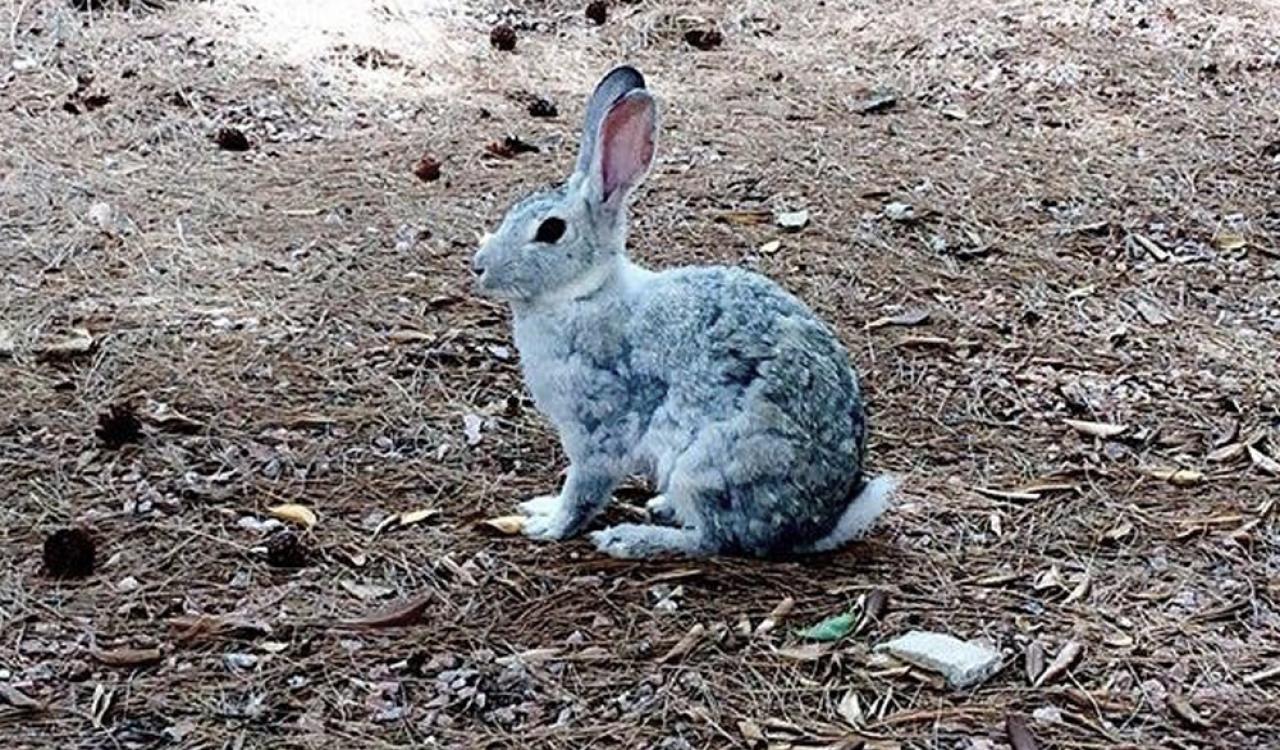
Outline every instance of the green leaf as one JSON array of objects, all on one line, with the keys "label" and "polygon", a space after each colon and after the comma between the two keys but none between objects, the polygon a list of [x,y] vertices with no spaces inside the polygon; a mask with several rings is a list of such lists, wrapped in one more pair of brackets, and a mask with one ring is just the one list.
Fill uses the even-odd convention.
[{"label": "green leaf", "polygon": [[827,642],[836,641],[851,633],[857,623],[857,616],[852,613],[845,613],[827,619],[799,632],[800,637],[811,640]]}]

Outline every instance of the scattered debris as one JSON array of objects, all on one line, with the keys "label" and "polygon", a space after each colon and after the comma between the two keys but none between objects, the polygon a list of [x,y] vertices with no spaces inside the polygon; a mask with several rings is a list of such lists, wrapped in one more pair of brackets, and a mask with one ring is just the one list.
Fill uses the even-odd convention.
[{"label": "scattered debris", "polygon": [[238,128],[229,126],[218,130],[215,136],[215,141],[219,148],[223,150],[237,152],[247,151],[251,148],[251,144],[245,133]]},{"label": "scattered debris", "polygon": [[1027,726],[1026,721],[1020,716],[1011,714],[1006,717],[1006,733],[1010,744],[1013,750],[1038,750],[1039,746],[1033,735]]},{"label": "scattered debris", "polygon": [[607,21],[608,13],[608,4],[603,0],[593,0],[585,7],[585,17],[596,25],[602,25]]},{"label": "scattered debris", "polygon": [[895,222],[904,223],[910,223],[916,220],[916,214],[914,206],[906,203],[894,201],[885,204],[882,210],[885,217]]},{"label": "scattered debris", "polygon": [[558,116],[558,109],[555,103],[550,99],[540,96],[536,96],[529,102],[527,110],[529,115],[536,118],[553,118]]},{"label": "scattered debris", "polygon": [[1029,684],[1034,684],[1040,675],[1044,672],[1045,666],[1045,657],[1043,645],[1038,639],[1030,643],[1025,650],[1024,659],[1024,667],[1027,680]]},{"label": "scattered debris", "polygon": [[96,560],[96,545],[92,537],[84,530],[77,528],[62,528],[46,537],[43,547],[43,560],[45,569],[50,575],[60,578],[74,578],[87,577],[94,572]]},{"label": "scattered debris", "polygon": [[501,141],[490,142],[486,147],[487,153],[505,159],[511,159],[521,154],[536,153],[540,150],[537,146],[526,142],[514,135],[508,135]]},{"label": "scattered debris", "polygon": [[416,624],[421,620],[431,602],[436,598],[433,594],[427,594],[394,603],[388,607],[363,618],[345,621],[344,624],[355,627],[372,628],[399,627]]},{"label": "scattered debris", "polygon": [[826,619],[810,627],[800,631],[796,634],[803,639],[825,642],[831,642],[839,640],[852,633],[858,620],[857,615],[851,612],[847,612]]},{"label": "scattered debris", "polygon": [[267,561],[270,566],[285,569],[293,569],[306,567],[310,561],[312,554],[304,540],[297,534],[291,531],[281,531],[269,537],[266,543]]},{"label": "scattered debris", "polygon": [[706,632],[705,626],[700,623],[693,626],[670,650],[659,659],[659,663],[668,663],[684,657],[692,651],[702,639]]},{"label": "scattered debris", "polygon": [[66,336],[54,339],[43,344],[37,351],[38,358],[45,361],[64,361],[93,351],[96,346],[96,341],[92,334],[85,328],[74,328]]},{"label": "scattered debris", "polygon": [[126,402],[109,406],[105,411],[99,414],[97,426],[95,432],[96,437],[109,449],[119,449],[125,445],[140,442],[142,438],[142,424],[132,406]]},{"label": "scattered debris", "polygon": [[776,215],[776,221],[778,226],[787,232],[798,232],[809,224],[810,213],[806,210],[800,210],[792,212],[781,212]]},{"label": "scattered debris", "polygon": [[906,662],[922,668],[940,673],[954,689],[964,689],[981,683],[998,671],[1001,665],[1001,657],[999,653],[987,646],[960,640],[949,635],[922,631],[913,631],[877,647]]},{"label": "scattered debris", "polygon": [[1168,482],[1173,485],[1183,487],[1201,484],[1205,479],[1204,474],[1198,471],[1187,469],[1148,469],[1145,473],[1156,479]]},{"label": "scattered debris", "polygon": [[466,414],[463,418],[463,429],[464,437],[468,446],[476,446],[481,442],[482,436],[482,429],[484,422],[483,418],[475,414]]},{"label": "scattered debris", "polygon": [[295,524],[306,529],[311,529],[318,523],[317,515],[309,508],[299,504],[287,503],[269,507],[268,514],[277,519]]},{"label": "scattered debris", "polygon": [[1171,692],[1167,698],[1167,704],[1173,713],[1189,726],[1198,729],[1206,729],[1211,727],[1212,723],[1199,714],[1189,702],[1182,696]]},{"label": "scattered debris", "polygon": [[781,622],[792,610],[795,604],[795,599],[789,596],[782,599],[774,608],[769,615],[758,624],[754,632],[757,637],[765,635],[775,629]]},{"label": "scattered debris", "polygon": [[879,114],[887,112],[896,106],[898,99],[897,95],[887,90],[878,90],[865,99],[855,103],[853,108],[855,112],[862,115]]},{"label": "scattered debris", "polygon": [[1064,645],[1057,655],[1033,683],[1034,687],[1041,687],[1052,682],[1067,672],[1083,652],[1083,646],[1079,642],[1071,641]]},{"label": "scattered debris", "polygon": [[416,163],[413,169],[414,175],[420,180],[424,182],[434,182],[440,178],[442,165],[440,161],[431,155],[427,154],[422,156]]},{"label": "scattered debris", "polygon": [[504,23],[493,27],[489,35],[490,45],[495,49],[507,52],[514,51],[517,44],[517,34],[515,29],[509,24]]},{"label": "scattered debris", "polygon": [[1069,419],[1065,419],[1064,423],[1078,432],[1090,436],[1102,439],[1110,439],[1124,434],[1128,429],[1126,425]]},{"label": "scattered debris", "polygon": [[720,31],[713,29],[692,29],[685,32],[684,37],[685,42],[691,46],[703,51],[708,51],[721,46],[723,42],[723,36]]},{"label": "scattered debris", "polygon": [[21,711],[38,711],[44,709],[44,704],[28,696],[12,685],[4,684],[0,684],[0,699],[12,707]]},{"label": "scattered debris", "polygon": [[874,330],[890,326],[913,327],[922,325],[928,322],[930,318],[930,314],[928,310],[921,308],[914,308],[893,316],[882,317],[866,324],[865,329]]},{"label": "scattered debris", "polygon": [[522,532],[527,519],[524,516],[516,515],[505,516],[497,517],[481,522],[480,526],[503,535],[518,535]]},{"label": "scattered debris", "polygon": [[1280,476],[1280,462],[1250,445],[1247,449],[1252,463],[1256,468],[1265,473],[1275,476]]},{"label": "scattered debris", "polygon": [[147,666],[157,663],[163,658],[162,652],[157,648],[121,648],[106,650],[100,649],[95,646],[90,649],[91,656],[97,661],[107,666],[117,667],[132,668]]}]

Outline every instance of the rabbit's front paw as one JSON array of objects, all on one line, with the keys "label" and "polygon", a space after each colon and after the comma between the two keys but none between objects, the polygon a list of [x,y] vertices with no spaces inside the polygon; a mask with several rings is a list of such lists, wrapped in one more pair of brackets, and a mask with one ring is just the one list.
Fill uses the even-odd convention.
[{"label": "rabbit's front paw", "polygon": [[528,516],[554,516],[563,504],[559,495],[546,495],[533,498],[520,504],[519,507],[522,513]]},{"label": "rabbit's front paw", "polygon": [[558,508],[548,513],[536,513],[528,510],[527,503],[521,506],[529,513],[523,527],[523,534],[527,537],[537,540],[546,541],[562,540],[570,536],[572,531],[568,522]]}]

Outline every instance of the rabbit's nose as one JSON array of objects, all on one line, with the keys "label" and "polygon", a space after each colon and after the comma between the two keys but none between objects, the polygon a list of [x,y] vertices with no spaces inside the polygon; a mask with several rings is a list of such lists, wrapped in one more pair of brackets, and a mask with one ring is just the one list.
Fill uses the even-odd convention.
[{"label": "rabbit's nose", "polygon": [[473,276],[477,277],[482,276],[485,270],[484,266],[478,258],[472,260],[470,267]]}]

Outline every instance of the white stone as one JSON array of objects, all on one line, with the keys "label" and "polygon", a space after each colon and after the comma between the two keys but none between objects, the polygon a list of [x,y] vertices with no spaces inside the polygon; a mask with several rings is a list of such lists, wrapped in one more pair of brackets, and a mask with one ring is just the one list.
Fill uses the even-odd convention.
[{"label": "white stone", "polygon": [[912,631],[905,635],[879,646],[878,649],[887,651],[896,658],[921,668],[940,673],[952,687],[959,689],[975,686],[993,675],[1000,668],[1001,656],[997,651],[978,643],[962,641],[949,635],[922,631]]}]

